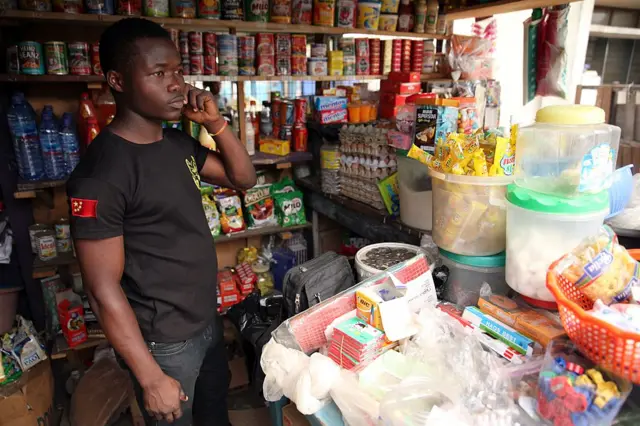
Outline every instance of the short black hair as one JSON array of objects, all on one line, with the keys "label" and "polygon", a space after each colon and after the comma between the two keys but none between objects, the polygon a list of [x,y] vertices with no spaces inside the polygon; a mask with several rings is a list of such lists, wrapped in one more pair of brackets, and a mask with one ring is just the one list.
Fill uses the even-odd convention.
[{"label": "short black hair", "polygon": [[135,42],[140,39],[150,38],[171,39],[170,33],[161,26],[149,20],[140,18],[127,18],[119,21],[108,27],[103,33],[100,40],[99,51],[101,66],[104,74],[111,70],[123,71],[135,52]]}]

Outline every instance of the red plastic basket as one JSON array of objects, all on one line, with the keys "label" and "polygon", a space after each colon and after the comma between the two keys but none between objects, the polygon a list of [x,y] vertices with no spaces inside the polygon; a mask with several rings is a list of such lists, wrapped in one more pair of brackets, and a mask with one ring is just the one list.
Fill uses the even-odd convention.
[{"label": "red plastic basket", "polygon": [[[593,316],[586,311],[593,308],[593,302],[586,297],[561,275],[555,271],[560,259],[550,266],[547,275],[546,285],[556,299],[561,320],[564,328],[570,338],[587,358],[609,371],[636,384],[640,384],[640,334],[621,330],[604,321]],[[636,254],[630,251],[633,257],[637,259]]]}]

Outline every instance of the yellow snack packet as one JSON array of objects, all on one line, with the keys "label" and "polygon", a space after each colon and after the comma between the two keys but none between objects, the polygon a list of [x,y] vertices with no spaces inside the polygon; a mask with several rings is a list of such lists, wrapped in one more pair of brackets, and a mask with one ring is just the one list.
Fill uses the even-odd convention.
[{"label": "yellow snack packet", "polygon": [[464,175],[465,173],[465,168],[458,163],[458,164],[453,165],[453,166],[451,169],[451,173],[457,175]]},{"label": "yellow snack packet", "polygon": [[418,160],[420,162],[428,166],[431,166],[434,158],[433,155],[426,152],[415,145],[412,145],[410,149],[407,154],[407,157]]},{"label": "yellow snack packet", "polygon": [[487,164],[483,150],[479,150],[475,151],[473,155],[473,166],[474,176],[488,176]]},{"label": "yellow snack packet", "polygon": [[509,176],[513,174],[515,161],[515,156],[512,149],[510,140],[503,137],[496,137],[496,146],[494,160],[489,171],[489,176]]}]

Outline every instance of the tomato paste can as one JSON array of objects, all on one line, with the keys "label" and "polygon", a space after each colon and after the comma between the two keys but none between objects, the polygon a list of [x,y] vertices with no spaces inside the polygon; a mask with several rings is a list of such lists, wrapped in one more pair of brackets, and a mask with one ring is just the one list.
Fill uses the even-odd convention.
[{"label": "tomato paste can", "polygon": [[101,67],[99,51],[99,42],[98,42],[91,44],[91,60],[92,70],[94,75],[103,75],[103,71]]},{"label": "tomato paste can", "polygon": [[[272,121],[275,129],[275,126],[280,126],[281,122],[281,109],[280,111],[282,101],[279,99],[272,99],[271,103],[272,105],[271,112],[272,110]],[[276,134],[275,131],[274,134]]]},{"label": "tomato paste can", "polygon": [[298,24],[311,25],[313,22],[313,0],[292,0],[292,24]]},{"label": "tomato paste can", "polygon": [[280,124],[283,126],[292,126],[294,123],[294,103],[289,100],[283,100],[280,104]]},{"label": "tomato paste can", "polygon": [[45,67],[42,46],[40,43],[33,41],[23,41],[18,44],[18,56],[20,73],[28,75],[45,75]]},{"label": "tomato paste can", "polygon": [[202,32],[198,31],[192,31],[188,33],[189,47],[189,54],[203,54],[203,36]]},{"label": "tomato paste can", "polygon": [[294,123],[297,124],[306,122],[306,118],[307,100],[306,98],[297,98],[294,102]]},{"label": "tomato paste can", "polygon": [[283,76],[287,76],[291,75],[291,56],[289,55],[280,57],[276,56],[276,75]]},{"label": "tomato paste can", "polygon": [[275,23],[290,24],[292,20],[292,0],[272,0],[271,5],[271,14],[270,21]]},{"label": "tomato paste can", "polygon": [[216,34],[211,32],[205,32],[203,35],[203,43],[204,55],[215,56],[217,55],[217,47]]},{"label": "tomato paste can", "polygon": [[307,75],[307,59],[306,55],[295,54],[291,56],[291,75],[296,76],[300,76]]},{"label": "tomato paste can", "polygon": [[291,51],[292,55],[306,55],[307,39],[306,35],[302,34],[292,34],[291,37]]},{"label": "tomato paste can", "polygon": [[261,76],[275,76],[275,56],[271,55],[259,54],[257,57],[257,74]]},{"label": "tomato paste can", "polygon": [[276,34],[275,39],[276,55],[281,57],[287,55],[291,55],[291,34]]},{"label": "tomato paste can", "polygon": [[369,56],[370,51],[369,48],[369,40],[367,39],[355,39],[355,46],[356,56]]},{"label": "tomato paste can", "polygon": [[293,147],[294,151],[299,152],[306,152],[308,144],[308,131],[306,125],[302,123],[299,123],[294,126],[293,131],[292,137],[293,141]]},{"label": "tomato paste can", "polygon": [[282,125],[280,129],[278,139],[290,142],[292,141],[293,127],[294,126],[288,125]]},{"label": "tomato paste can", "polygon": [[216,56],[206,55],[204,55],[204,75],[216,75],[217,73],[217,69]]},{"label": "tomato paste can", "polygon": [[68,48],[70,68],[70,73],[73,75],[91,75],[92,70],[89,52],[89,47],[87,42],[68,42]]},{"label": "tomato paste can", "polygon": [[45,43],[44,44],[44,49],[46,64],[46,68],[47,74],[54,75],[65,75],[69,74],[69,66],[65,42],[57,41],[50,41]]},{"label": "tomato paste can", "polygon": [[7,48],[6,59],[6,69],[9,74],[20,74],[20,65],[18,57],[18,45],[12,45]]},{"label": "tomato paste can", "polygon": [[191,75],[191,69],[190,60],[187,56],[186,60],[183,56],[182,61],[183,76],[184,75]]},{"label": "tomato paste can", "polygon": [[114,0],[85,0],[86,13],[91,14],[113,15],[115,13],[114,4]]},{"label": "tomato paste can", "polygon": [[268,55],[275,56],[275,39],[274,34],[270,33],[257,33],[256,36],[256,41],[257,47],[256,51],[258,55]]},{"label": "tomato paste can", "polygon": [[207,19],[220,19],[221,15],[221,0],[199,0],[197,4],[197,12],[198,18]]},{"label": "tomato paste can", "polygon": [[196,0],[170,0],[170,13],[172,17],[175,17],[187,19],[192,19],[196,18]]},{"label": "tomato paste can", "polygon": [[180,31],[179,33],[178,42],[178,49],[182,57],[189,54],[189,37],[188,33],[184,31]]},{"label": "tomato paste can", "polygon": [[150,17],[169,17],[169,0],[144,0],[143,7],[144,15]]},{"label": "tomato paste can", "polygon": [[142,0],[116,0],[116,14],[124,16],[140,16],[142,12]]},{"label": "tomato paste can", "polygon": [[369,75],[371,74],[369,57],[367,56],[358,56],[360,57],[356,57],[356,74],[359,75]]},{"label": "tomato paste can", "polygon": [[269,0],[244,0],[245,8],[245,20],[252,22],[269,22],[270,10],[269,4]]},{"label": "tomato paste can", "polygon": [[356,8],[357,0],[337,0],[336,5],[336,26],[343,28],[355,28],[356,18]]},{"label": "tomato paste can", "polygon": [[53,12],[59,12],[75,14],[80,14],[84,13],[84,5],[82,0],[53,0]]},{"label": "tomato paste can", "polygon": [[191,54],[189,58],[190,67],[191,73],[191,75],[203,75],[204,73],[204,59],[202,54]]},{"label": "tomato paste can", "polygon": [[243,11],[243,0],[221,0],[221,14],[223,20],[243,20],[244,16]]}]

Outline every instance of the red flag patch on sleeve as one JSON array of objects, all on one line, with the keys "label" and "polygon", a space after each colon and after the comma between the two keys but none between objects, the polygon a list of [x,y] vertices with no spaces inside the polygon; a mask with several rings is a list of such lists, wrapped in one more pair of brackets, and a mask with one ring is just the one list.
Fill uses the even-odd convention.
[{"label": "red flag patch on sleeve", "polygon": [[97,207],[98,201],[96,200],[83,199],[75,198],[71,198],[71,205],[72,215],[76,217],[87,218],[97,218]]}]

